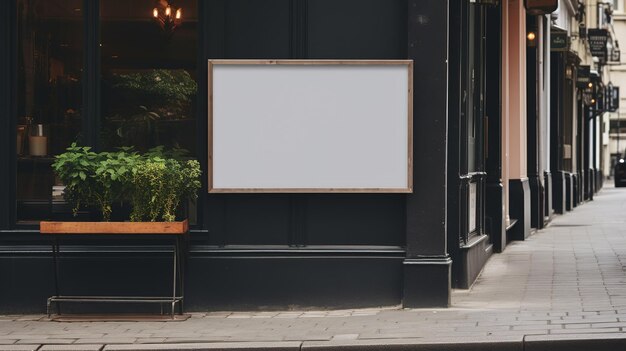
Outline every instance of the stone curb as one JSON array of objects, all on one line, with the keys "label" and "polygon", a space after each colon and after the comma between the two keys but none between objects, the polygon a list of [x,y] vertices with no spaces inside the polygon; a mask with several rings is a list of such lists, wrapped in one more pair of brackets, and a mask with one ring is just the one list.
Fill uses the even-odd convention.
[{"label": "stone curb", "polygon": [[301,350],[314,351],[375,351],[379,350],[390,351],[523,351],[523,338],[521,337],[497,338],[463,338],[452,340],[452,338],[436,340],[412,339],[382,339],[322,342],[312,341],[303,343]]},{"label": "stone curb", "polygon": [[105,346],[104,351],[164,351],[168,350],[203,351],[265,351],[300,351],[302,342],[217,342],[215,343],[194,343],[172,344],[155,344],[109,345]]},{"label": "stone curb", "polygon": [[524,351],[530,351],[566,350],[569,351],[603,351],[626,350],[626,333],[599,333],[597,334],[580,334],[558,335],[540,335],[526,336],[524,339]]},{"label": "stone curb", "polygon": [[534,335],[522,337],[474,338],[465,338],[453,340],[395,339],[349,340],[334,341],[276,342],[236,342],[157,344],[63,345],[0,345],[0,351],[155,351],[306,351],[436,351],[589,351],[603,351],[626,350],[626,333],[599,333],[595,334],[548,335]]}]

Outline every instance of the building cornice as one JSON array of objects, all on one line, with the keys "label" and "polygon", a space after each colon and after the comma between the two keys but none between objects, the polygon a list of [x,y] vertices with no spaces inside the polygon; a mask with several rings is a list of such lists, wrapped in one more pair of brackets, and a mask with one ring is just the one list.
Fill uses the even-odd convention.
[{"label": "building cornice", "polygon": [[576,0],[563,0],[563,1],[566,5],[568,8],[568,9],[572,15],[575,15],[577,11],[577,7],[578,5]]}]

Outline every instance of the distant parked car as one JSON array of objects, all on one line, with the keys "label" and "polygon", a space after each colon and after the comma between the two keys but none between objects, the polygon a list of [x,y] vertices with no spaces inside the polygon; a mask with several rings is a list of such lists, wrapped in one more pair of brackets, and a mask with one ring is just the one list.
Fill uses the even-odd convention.
[{"label": "distant parked car", "polygon": [[614,172],[615,187],[621,187],[626,186],[626,165],[625,156],[623,156],[616,162]]}]

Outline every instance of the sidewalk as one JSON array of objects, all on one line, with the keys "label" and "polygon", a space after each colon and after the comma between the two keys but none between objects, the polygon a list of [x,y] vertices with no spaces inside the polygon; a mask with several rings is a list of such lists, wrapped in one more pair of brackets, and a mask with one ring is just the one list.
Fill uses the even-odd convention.
[{"label": "sidewalk", "polygon": [[607,187],[590,202],[577,207],[573,212],[555,218],[549,226],[522,242],[512,242],[502,254],[494,254],[472,289],[453,291],[452,308],[403,310],[398,307],[334,311],[238,312],[195,313],[185,322],[78,322],[70,323],[50,322],[43,316],[0,316],[0,350],[249,350],[558,350],[607,350],[626,349],[626,215],[626,190]]}]

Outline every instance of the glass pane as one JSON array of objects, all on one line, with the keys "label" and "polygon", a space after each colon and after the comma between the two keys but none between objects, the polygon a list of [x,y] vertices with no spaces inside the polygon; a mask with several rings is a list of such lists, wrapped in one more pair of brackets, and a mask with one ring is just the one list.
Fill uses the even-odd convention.
[{"label": "glass pane", "polygon": [[54,176],[51,167],[53,156],[62,152],[69,144],[77,139],[81,128],[81,81],[83,49],[83,29],[82,0],[17,0],[18,51],[17,114],[16,144],[17,148],[17,185],[16,190],[17,218],[20,223],[36,222],[43,219],[52,219],[69,216],[70,212],[62,197],[63,186]]},{"label": "glass pane", "polygon": [[467,102],[468,119],[467,122],[467,138],[468,142],[467,149],[467,166],[468,172],[472,172],[476,170],[476,140],[475,136],[476,110],[476,94],[480,92],[476,89],[479,76],[479,72],[477,68],[478,63],[476,59],[476,53],[479,49],[477,37],[476,24],[479,19],[477,17],[477,5],[469,4],[468,37],[468,44],[469,50],[468,61],[469,87],[468,85],[469,94]]},{"label": "glass pane", "polygon": [[120,146],[133,146],[140,152],[159,145],[188,149],[193,156],[196,149],[195,111],[196,83],[197,1],[102,0],[101,5],[101,19],[102,111],[102,127],[99,144],[107,151]]}]

